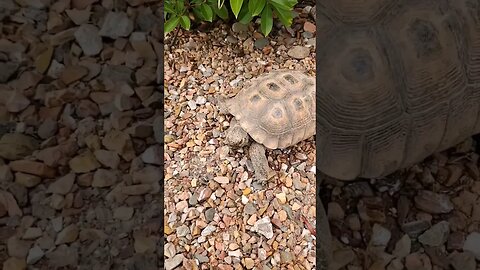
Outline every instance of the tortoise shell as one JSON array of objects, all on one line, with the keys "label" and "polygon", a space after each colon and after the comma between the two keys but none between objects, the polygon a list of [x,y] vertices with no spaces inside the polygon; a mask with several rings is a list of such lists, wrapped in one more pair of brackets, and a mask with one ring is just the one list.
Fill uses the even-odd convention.
[{"label": "tortoise shell", "polygon": [[319,29],[317,33],[317,127],[319,131],[317,135],[318,169],[335,178],[349,180],[359,177],[371,178],[384,176],[422,160],[435,152],[444,150],[475,134],[480,132],[480,1],[476,0],[322,0],[318,6],[317,23]]},{"label": "tortoise shell", "polygon": [[311,137],[315,134],[315,78],[307,75],[303,71],[279,70],[264,74],[250,81],[234,98],[227,100],[227,106],[228,110],[236,119],[240,125],[254,140],[270,149],[285,148]]}]

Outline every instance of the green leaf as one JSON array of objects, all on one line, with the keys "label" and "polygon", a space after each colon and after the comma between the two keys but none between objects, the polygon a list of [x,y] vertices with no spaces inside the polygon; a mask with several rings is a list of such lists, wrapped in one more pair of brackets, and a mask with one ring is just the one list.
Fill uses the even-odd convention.
[{"label": "green leaf", "polygon": [[286,10],[273,6],[275,13],[280,21],[281,21],[283,25],[288,26],[289,26],[292,24],[293,18],[293,14],[291,10]]},{"label": "green leaf", "polygon": [[244,5],[240,12],[238,16],[238,21],[243,24],[248,24],[253,18],[252,14],[249,11],[248,7]]},{"label": "green leaf", "polygon": [[183,11],[185,7],[184,5],[184,1],[182,0],[177,0],[176,3],[176,10],[180,12],[181,11]]},{"label": "green leaf", "polygon": [[281,0],[269,0],[269,3],[274,7],[275,7],[286,10],[290,10],[294,7],[289,7],[287,3],[285,2],[287,1]]},{"label": "green leaf", "polygon": [[202,20],[212,22],[213,18],[213,11],[211,7],[206,4],[203,4],[198,7],[199,8],[194,9],[194,13],[202,19]]},{"label": "green leaf", "polygon": [[213,18],[213,12],[212,8],[208,5],[206,4],[202,4],[201,7],[202,11],[205,15],[207,21],[212,22]]},{"label": "green leaf", "polygon": [[218,15],[221,19],[226,20],[228,19],[229,15],[228,16],[228,11],[226,7],[227,6],[223,6],[219,9],[218,7],[214,6],[213,9],[216,15]]},{"label": "green leaf", "polygon": [[217,8],[220,9],[225,6],[224,5],[225,0],[217,0]]},{"label": "green leaf", "polygon": [[243,0],[230,0],[230,2],[231,8],[236,18],[238,19],[238,16],[243,4]]},{"label": "green leaf", "polygon": [[199,8],[195,8],[192,10],[196,18],[200,19],[200,20],[204,21],[207,19],[205,19],[203,14],[201,12]]},{"label": "green leaf", "polygon": [[273,19],[271,6],[268,4],[267,3],[261,15],[261,29],[262,33],[266,36],[271,32],[273,25]]},{"label": "green leaf", "polygon": [[164,7],[164,9],[165,13],[169,13],[174,14],[175,12],[173,5],[169,2],[165,2]]},{"label": "green leaf", "polygon": [[179,23],[180,21],[180,17],[175,16],[173,17],[172,17],[168,20],[165,23],[164,28],[164,32],[167,33],[171,32]]},{"label": "green leaf", "polygon": [[264,8],[266,1],[267,0],[249,0],[248,7],[248,9],[252,16],[256,16],[260,14]]},{"label": "green leaf", "polygon": [[284,0],[286,1],[288,6],[292,8],[291,9],[293,9],[293,7],[299,2],[296,0]]},{"label": "green leaf", "polygon": [[190,18],[188,16],[184,15],[180,17],[180,24],[184,29],[189,30],[191,25]]}]

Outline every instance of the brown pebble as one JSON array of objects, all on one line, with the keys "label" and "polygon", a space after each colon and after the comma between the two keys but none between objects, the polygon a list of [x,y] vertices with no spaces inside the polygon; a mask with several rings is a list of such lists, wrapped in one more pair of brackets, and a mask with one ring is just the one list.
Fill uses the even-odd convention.
[{"label": "brown pebble", "polygon": [[27,160],[17,160],[9,163],[9,166],[12,171],[19,172],[27,173],[43,177],[50,178],[54,178],[56,173],[54,169],[40,162],[38,162]]}]

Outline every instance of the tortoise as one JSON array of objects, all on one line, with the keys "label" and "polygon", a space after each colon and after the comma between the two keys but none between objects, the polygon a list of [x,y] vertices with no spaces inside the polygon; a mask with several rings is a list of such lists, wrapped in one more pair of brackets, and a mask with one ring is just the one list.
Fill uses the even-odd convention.
[{"label": "tortoise", "polygon": [[347,0],[323,0],[318,2],[316,22],[317,61],[316,86],[317,169],[329,176],[340,180],[349,181],[359,178],[380,178],[419,162],[431,155],[449,148],[480,132],[480,0],[367,0],[363,1]]},{"label": "tortoise", "polygon": [[[419,162],[434,153],[445,150],[480,132],[480,0],[365,0],[360,2],[353,0],[323,0],[318,2],[316,22],[317,27],[316,40],[317,69],[316,74],[316,115],[317,169],[329,176],[340,180],[349,181],[359,178],[380,178]],[[320,263],[325,269],[330,246],[316,246],[322,250]],[[320,242],[326,243],[327,236],[318,235]],[[320,221],[325,217],[317,215]]]},{"label": "tortoise", "polygon": [[[226,143],[235,147],[243,147],[249,145],[249,155],[255,174],[255,178],[262,184],[276,174],[269,166],[265,151],[267,149],[284,149],[294,145],[303,140],[311,138],[315,133],[316,107],[315,78],[306,74],[306,71],[294,70],[276,70],[259,76],[246,84],[234,98],[228,99],[222,96],[218,98],[221,113],[229,113],[234,116],[226,132],[225,139]],[[322,261],[318,264],[325,265],[330,261],[331,255],[330,250],[331,236],[325,211],[321,200],[317,200],[319,221],[319,233],[317,251]]]},{"label": "tortoise", "polygon": [[360,4],[352,0],[322,0],[317,8],[317,25],[321,26],[317,34],[317,119],[318,140],[317,153],[319,170],[334,178],[347,181],[359,178],[376,178],[388,175],[399,169],[409,167],[434,153],[447,149],[480,132],[480,2],[475,0],[365,0]]},{"label": "tortoise", "polygon": [[312,137],[315,133],[315,78],[307,75],[305,71],[283,70],[277,70],[261,75],[247,83],[234,98],[228,99],[221,97],[221,112],[229,113],[234,116],[226,133],[225,140],[227,144],[236,147],[244,147],[250,143],[250,138],[254,139],[249,148],[249,153],[257,180],[263,182],[271,178],[274,174],[273,170],[269,167],[265,153],[265,149],[284,149],[301,141]]}]

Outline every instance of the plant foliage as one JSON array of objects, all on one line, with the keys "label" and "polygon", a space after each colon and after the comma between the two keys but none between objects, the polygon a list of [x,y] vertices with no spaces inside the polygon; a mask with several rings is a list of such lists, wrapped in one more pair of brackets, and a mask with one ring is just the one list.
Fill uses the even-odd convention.
[{"label": "plant foliage", "polygon": [[177,27],[181,27],[189,31],[193,23],[202,21],[212,22],[218,18],[224,20],[228,20],[233,16],[239,23],[247,24],[257,17],[260,16],[260,30],[266,36],[271,32],[274,18],[277,18],[284,26],[290,26],[293,18],[293,9],[298,0],[166,0],[164,4],[164,18],[165,22],[164,29],[165,33],[171,32]]}]

